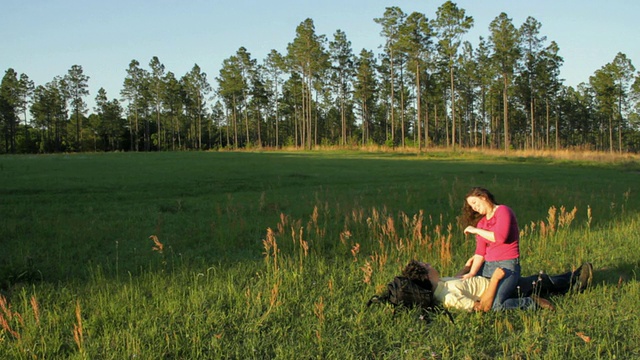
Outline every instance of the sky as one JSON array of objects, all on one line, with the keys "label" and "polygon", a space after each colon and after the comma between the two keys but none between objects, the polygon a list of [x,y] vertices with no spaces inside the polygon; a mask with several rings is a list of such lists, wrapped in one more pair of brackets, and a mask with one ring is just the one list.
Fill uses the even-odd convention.
[{"label": "sky", "polygon": [[[206,75],[209,82],[215,89],[221,64],[242,46],[261,64],[272,48],[285,55],[288,44],[294,40],[296,27],[309,17],[313,20],[317,34],[332,40],[336,30],[344,31],[356,55],[364,48],[379,54],[384,40],[380,34],[381,28],[373,19],[382,17],[387,7],[397,6],[406,13],[420,12],[432,20],[445,0],[398,1],[372,0],[232,0],[0,0],[0,68],[2,74],[11,67],[19,74],[25,73],[37,85],[44,85],[56,76],[64,76],[73,65],[80,65],[89,79],[89,96],[85,98],[91,114],[98,89],[105,88],[108,99],[119,98],[129,63],[135,58],[145,70],[153,56],[157,56],[162,64],[179,78],[189,72],[196,63]],[[640,70],[640,20],[640,0],[533,0],[460,0],[453,2],[474,19],[474,26],[462,39],[475,45],[480,37],[489,38],[489,24],[504,11],[518,28],[530,15],[541,24],[540,35],[557,43],[564,61],[560,75],[565,85],[574,86],[587,81],[595,71],[613,60],[618,52],[624,53]]]}]

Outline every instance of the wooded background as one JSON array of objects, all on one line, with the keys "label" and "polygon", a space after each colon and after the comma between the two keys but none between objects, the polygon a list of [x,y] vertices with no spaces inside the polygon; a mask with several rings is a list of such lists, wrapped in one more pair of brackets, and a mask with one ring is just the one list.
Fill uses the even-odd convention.
[{"label": "wooded background", "polygon": [[26,75],[7,68],[0,86],[0,153],[40,153],[98,151],[156,151],[294,147],[308,150],[320,146],[375,146],[428,148],[557,149],[572,148],[612,152],[637,152],[640,148],[640,75],[625,53],[612,54],[612,60],[575,88],[564,85],[559,73],[563,63],[558,44],[541,33],[542,24],[531,16],[518,26],[502,12],[489,25],[489,32],[474,45],[462,38],[474,25],[473,18],[451,1],[446,1],[431,18],[420,12],[405,13],[398,7],[387,7],[382,16],[372,20],[380,25],[381,51],[353,49],[345,33],[339,29],[330,37],[316,33],[312,18],[300,22],[284,54],[273,49],[261,62],[243,47],[223,61],[219,73],[212,79],[196,63],[189,72],[181,76],[167,70],[158,57],[152,57],[146,67],[135,59],[130,61],[120,94],[107,94],[103,87],[95,95],[95,108],[87,108],[89,74],[85,74],[81,65],[72,65],[66,74],[56,76],[47,84],[36,84]]}]

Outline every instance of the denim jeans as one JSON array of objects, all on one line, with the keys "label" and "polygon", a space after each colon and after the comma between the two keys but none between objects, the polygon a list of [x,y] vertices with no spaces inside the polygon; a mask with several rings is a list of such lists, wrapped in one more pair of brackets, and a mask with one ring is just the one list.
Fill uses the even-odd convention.
[{"label": "denim jeans", "polygon": [[552,295],[563,295],[570,291],[577,281],[580,274],[579,270],[572,272],[567,272],[556,275],[549,275],[541,271],[539,274],[526,277],[521,277],[514,297],[529,297],[534,294],[544,298],[547,298]]},{"label": "denim jeans", "polygon": [[500,281],[492,307],[493,310],[503,310],[519,308],[529,308],[534,305],[532,300],[527,298],[512,298],[519,281],[521,268],[519,263],[519,259],[510,259],[512,260],[494,261],[485,261],[479,272],[483,277],[490,278],[497,267],[504,269],[505,273],[505,277]]}]

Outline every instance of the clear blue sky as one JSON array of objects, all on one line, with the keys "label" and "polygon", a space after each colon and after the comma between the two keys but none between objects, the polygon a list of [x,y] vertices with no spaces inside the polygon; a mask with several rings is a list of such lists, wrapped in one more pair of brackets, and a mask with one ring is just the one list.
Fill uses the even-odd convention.
[{"label": "clear blue sky", "polygon": [[[416,11],[423,13],[430,19],[435,18],[437,8],[445,1],[323,0],[274,0],[270,1],[250,0],[155,0],[0,0],[0,69],[3,75],[8,68],[13,68],[18,74],[25,73],[38,85],[43,85],[57,76],[64,76],[73,64],[81,65],[89,80],[90,95],[86,98],[91,114],[98,89],[104,87],[110,99],[119,98],[128,65],[132,59],[137,59],[146,70],[152,57],[157,56],[167,69],[181,78],[197,63],[206,74],[212,86],[217,87],[216,78],[223,60],[234,54],[243,45],[259,63],[272,48],[286,54],[286,45],[294,39],[296,27],[307,18],[313,19],[317,33],[331,39],[337,29],[343,30],[352,44],[354,55],[364,48],[379,54],[384,41],[380,35],[381,27],[372,20],[382,16],[387,6],[398,6],[407,14]],[[475,20],[475,26],[463,39],[476,44],[479,36],[489,37],[489,23],[504,11],[518,28],[530,15],[542,24],[541,35],[559,43],[560,53],[565,61],[560,73],[566,85],[574,86],[589,79],[596,70],[613,60],[618,52],[623,52],[640,71],[640,0],[541,0],[529,1],[507,0],[461,0],[454,2]]]}]

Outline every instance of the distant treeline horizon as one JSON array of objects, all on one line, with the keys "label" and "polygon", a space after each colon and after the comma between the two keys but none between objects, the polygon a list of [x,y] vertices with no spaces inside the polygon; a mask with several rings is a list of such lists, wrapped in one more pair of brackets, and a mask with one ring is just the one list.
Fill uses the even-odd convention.
[{"label": "distant treeline horizon", "polygon": [[[640,74],[625,53],[612,54],[612,60],[575,87],[565,85],[559,75],[563,62],[558,44],[541,33],[542,24],[530,16],[518,27],[505,12],[497,16],[475,46],[462,38],[474,25],[474,19],[452,1],[446,1],[430,17],[420,12],[405,13],[398,7],[388,7],[376,21],[380,26],[382,42],[379,54],[365,48],[356,53],[345,33],[338,29],[331,37],[316,33],[312,18],[301,21],[284,54],[272,49],[265,59],[255,59],[244,46],[223,61],[218,74],[211,78],[196,63],[188,73],[180,76],[167,69],[156,55],[144,66],[136,58],[130,61],[118,98],[100,88],[96,94],[89,94],[89,76],[78,63],[45,84],[35,84],[27,75],[7,68],[0,84],[0,153],[43,153],[100,151],[160,151],[295,147],[307,150],[319,146],[380,145],[426,149],[432,147],[536,150],[577,148],[611,152],[637,152],[640,148]],[[87,99],[94,95],[95,108],[88,110]]]}]

